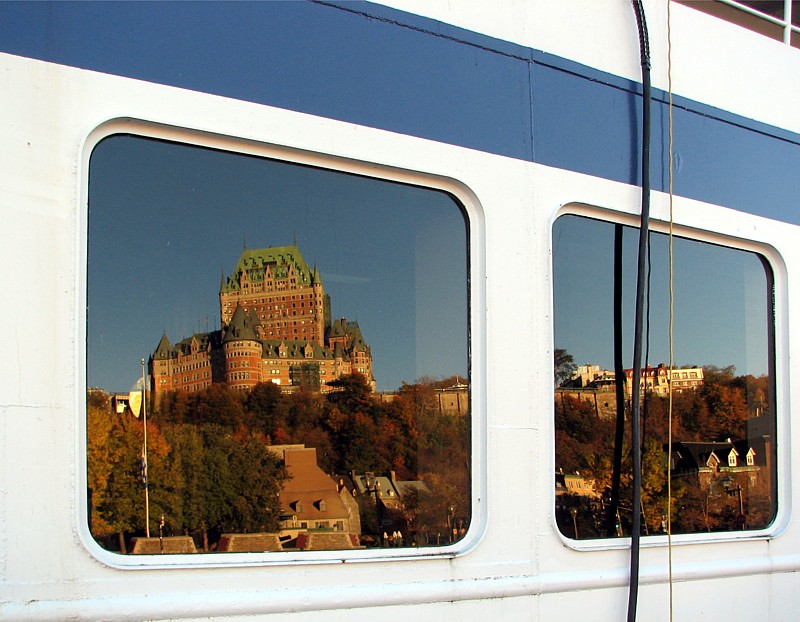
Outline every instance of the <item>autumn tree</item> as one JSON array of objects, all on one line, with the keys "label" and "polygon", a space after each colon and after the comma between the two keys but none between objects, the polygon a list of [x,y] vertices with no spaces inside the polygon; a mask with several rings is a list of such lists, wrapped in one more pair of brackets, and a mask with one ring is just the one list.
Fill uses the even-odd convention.
[{"label": "autumn tree", "polygon": [[231,430],[236,429],[246,424],[244,407],[241,394],[223,383],[213,383],[207,388],[194,394],[194,399],[191,408],[192,417],[195,424],[215,423]]},{"label": "autumn tree", "polygon": [[142,479],[142,455],[143,437],[142,424],[130,414],[112,412],[110,408],[90,404],[87,409],[87,476],[91,502],[90,513],[90,523],[93,536],[101,542],[110,535],[117,534],[119,551],[125,552],[125,534],[144,529],[144,485]]},{"label": "autumn tree", "polygon": [[255,385],[248,394],[245,404],[246,409],[249,414],[248,419],[251,423],[252,428],[260,431],[270,437],[274,437],[278,429],[286,427],[286,422],[288,406],[279,386],[271,382],[263,382]]}]

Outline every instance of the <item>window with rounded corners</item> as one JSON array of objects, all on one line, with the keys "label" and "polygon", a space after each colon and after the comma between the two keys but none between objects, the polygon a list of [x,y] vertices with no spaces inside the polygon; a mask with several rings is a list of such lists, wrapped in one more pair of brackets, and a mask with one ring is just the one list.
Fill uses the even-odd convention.
[{"label": "window with rounded corners", "polygon": [[[777,506],[773,277],[768,261],[757,253],[681,237],[673,237],[673,275],[670,283],[669,235],[651,232],[649,242],[644,358],[641,371],[642,481],[642,534],[680,534],[764,530],[775,519]],[[638,235],[636,228],[576,215],[563,215],[553,225],[555,356],[555,517],[560,532],[571,540],[630,536],[632,514],[630,425],[633,325]],[[672,338],[670,343],[670,286],[674,292]],[[620,326],[622,338],[615,347],[615,325]],[[615,288],[618,293],[619,312],[615,314]]]},{"label": "window with rounded corners", "polygon": [[88,173],[87,398],[87,496],[89,533],[102,548],[120,555],[328,551],[349,554],[358,549],[443,549],[463,539],[471,522],[471,432],[468,311],[469,222],[461,203],[445,191],[301,164],[122,133],[104,138],[92,149]]}]

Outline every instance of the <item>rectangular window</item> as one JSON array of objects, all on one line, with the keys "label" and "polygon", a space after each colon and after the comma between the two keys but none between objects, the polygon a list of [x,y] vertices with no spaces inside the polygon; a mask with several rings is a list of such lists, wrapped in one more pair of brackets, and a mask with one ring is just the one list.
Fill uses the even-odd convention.
[{"label": "rectangular window", "polygon": [[[673,367],[682,371],[669,373],[670,260],[668,235],[651,233],[646,321],[641,400],[643,534],[664,534],[670,520],[672,533],[699,533],[764,529],[773,521],[777,509],[775,384],[773,354],[773,278],[766,259],[756,253],[680,237],[673,238]],[[631,520],[631,453],[629,425],[632,391],[632,326],[638,234],[635,228],[567,214],[556,220],[553,229],[555,356],[555,398],[556,518],[561,533],[572,539],[630,536]],[[620,287],[622,369],[615,362],[615,281]],[[673,379],[669,387],[652,386],[644,380],[656,374]],[[567,485],[574,479],[590,484],[589,489]],[[618,423],[624,426],[621,447],[616,432]],[[673,432],[671,452],[667,443],[670,424]],[[673,495],[668,499],[668,477]],[[688,375],[697,381],[682,381]]]},{"label": "rectangular window", "polygon": [[[405,547],[434,547],[452,544],[442,533],[465,534],[471,522],[471,420],[467,409],[443,412],[436,397],[444,388],[469,395],[468,224],[463,208],[449,192],[265,158],[129,135],[111,135],[94,146],[89,169],[87,383],[105,392],[87,394],[87,470],[90,532],[102,548],[121,554],[156,550],[214,552],[223,535],[275,533],[286,551],[389,547],[382,534],[400,532]],[[244,296],[251,281],[272,303],[302,295],[319,301],[321,317],[299,341],[282,335],[277,319],[256,318]],[[179,360],[194,347],[197,362],[210,370],[208,387],[181,384]],[[313,532],[305,525],[320,494],[320,503],[343,537]],[[138,396],[135,408],[112,412],[109,399],[114,395]],[[283,359],[288,375],[266,368]],[[152,369],[161,370],[163,382],[151,382]],[[119,296],[118,283],[124,283],[130,296]],[[330,374],[319,369],[334,362]],[[136,241],[119,245],[120,237]]]}]

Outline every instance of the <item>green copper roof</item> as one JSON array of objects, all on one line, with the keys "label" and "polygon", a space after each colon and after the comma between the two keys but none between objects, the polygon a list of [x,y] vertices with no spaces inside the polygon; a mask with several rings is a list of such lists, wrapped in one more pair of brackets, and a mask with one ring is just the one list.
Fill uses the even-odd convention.
[{"label": "green copper roof", "polygon": [[310,284],[319,279],[318,273],[312,272],[296,245],[256,249],[245,249],[242,253],[231,277],[226,281],[223,277],[219,293],[228,293],[240,290],[242,275],[246,273],[248,279],[252,282],[262,282],[269,271],[274,279],[287,279],[291,267],[294,271],[298,284]]},{"label": "green copper roof", "polygon": [[[261,340],[263,351],[262,358],[276,358],[280,357],[281,348],[284,348],[287,354],[286,358],[291,359],[303,359],[312,362],[315,360],[332,359],[332,352],[316,343],[305,340],[271,339]],[[313,355],[313,359],[305,359],[305,351],[308,346],[312,347]]]}]

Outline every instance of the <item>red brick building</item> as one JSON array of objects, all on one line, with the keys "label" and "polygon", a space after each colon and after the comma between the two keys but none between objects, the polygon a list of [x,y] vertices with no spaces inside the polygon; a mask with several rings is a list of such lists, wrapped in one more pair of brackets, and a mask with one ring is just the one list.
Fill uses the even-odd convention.
[{"label": "red brick building", "polygon": [[164,334],[150,359],[151,388],[155,396],[166,391],[197,392],[216,382],[223,382],[234,388],[247,391],[257,383],[270,381],[289,391],[303,385],[324,392],[328,390],[327,383],[345,374],[360,372],[374,386],[371,350],[364,340],[357,322],[350,322],[343,318],[331,321],[330,304],[317,269],[309,269],[297,245],[253,250],[244,250],[231,276],[227,278],[223,275],[219,291],[221,330],[195,334],[172,345]]}]

